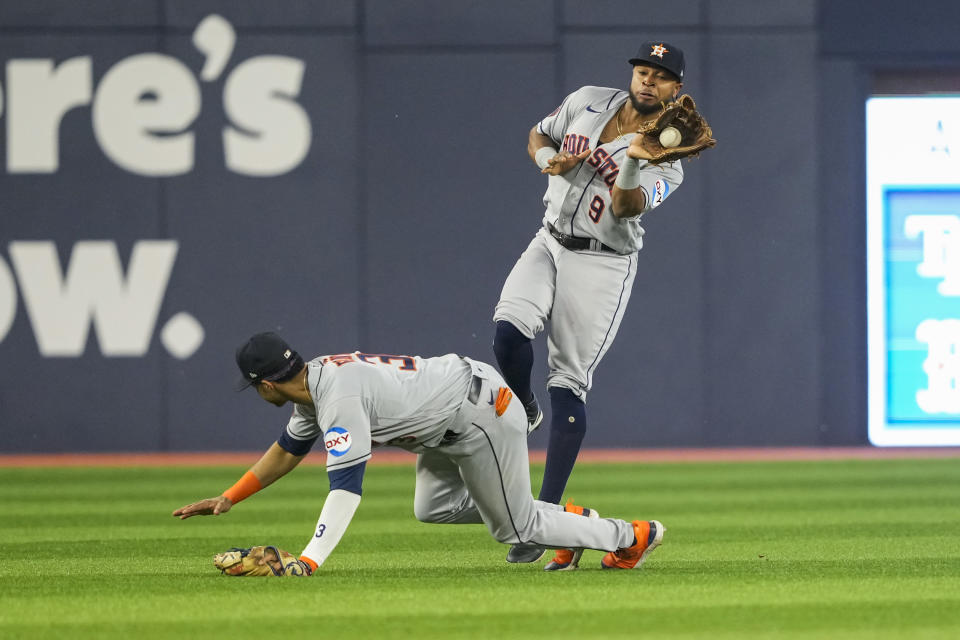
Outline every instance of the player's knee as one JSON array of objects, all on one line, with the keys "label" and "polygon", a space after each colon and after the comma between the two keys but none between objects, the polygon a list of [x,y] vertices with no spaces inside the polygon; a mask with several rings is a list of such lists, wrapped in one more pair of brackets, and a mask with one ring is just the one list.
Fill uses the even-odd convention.
[{"label": "player's knee", "polygon": [[414,514],[416,519],[421,522],[428,523],[434,523],[438,522],[438,513],[434,510],[429,508],[425,505],[421,505],[414,503]]},{"label": "player's knee", "polygon": [[515,544],[525,540],[522,536],[518,539],[517,531],[515,531],[513,527],[507,526],[501,527],[492,527],[489,529],[491,534],[498,542],[506,544]]},{"label": "player's knee", "polygon": [[591,387],[591,381],[582,374],[574,371],[556,369],[552,369],[547,377],[546,385],[549,390],[557,389],[558,391],[563,390],[562,395],[584,404]]},{"label": "player's knee", "polygon": [[558,405],[564,406],[575,407],[579,408],[584,406],[584,403],[571,388],[549,385],[548,390],[552,402]]},{"label": "player's knee", "polygon": [[428,523],[434,523],[443,522],[447,516],[447,510],[442,508],[442,501],[435,500],[426,495],[422,496],[415,494],[414,505],[414,514],[416,519],[421,522]]},{"label": "player's knee", "polygon": [[436,501],[423,500],[414,502],[414,514],[417,520],[424,523],[441,524],[447,524],[459,522],[468,515],[466,512],[469,508],[469,496],[466,496],[464,500],[455,505],[446,500]]},{"label": "player's knee", "polygon": [[522,514],[517,514],[511,522],[505,523],[499,527],[491,528],[490,531],[494,538],[499,542],[513,544],[519,542],[527,542],[533,539],[540,529],[542,524],[538,519],[537,511],[532,511],[527,517],[523,517]]},{"label": "player's knee", "polygon": [[415,492],[413,508],[415,518],[421,522],[431,522],[436,512],[432,501],[423,496],[419,492]]}]

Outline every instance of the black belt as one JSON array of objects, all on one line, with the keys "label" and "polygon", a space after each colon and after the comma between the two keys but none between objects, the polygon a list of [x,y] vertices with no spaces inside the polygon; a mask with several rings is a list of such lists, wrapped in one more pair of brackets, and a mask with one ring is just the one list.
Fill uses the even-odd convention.
[{"label": "black belt", "polygon": [[589,250],[613,253],[618,254],[616,250],[595,239],[568,235],[558,231],[551,223],[547,223],[547,228],[552,237],[562,246],[570,250],[580,251],[581,250]]}]

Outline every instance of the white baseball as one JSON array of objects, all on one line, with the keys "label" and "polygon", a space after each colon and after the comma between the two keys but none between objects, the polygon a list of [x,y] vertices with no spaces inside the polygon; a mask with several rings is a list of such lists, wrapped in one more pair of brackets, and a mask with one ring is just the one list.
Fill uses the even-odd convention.
[{"label": "white baseball", "polygon": [[667,126],[659,133],[659,141],[662,146],[666,148],[671,148],[679,146],[682,136],[678,129],[671,126]]}]

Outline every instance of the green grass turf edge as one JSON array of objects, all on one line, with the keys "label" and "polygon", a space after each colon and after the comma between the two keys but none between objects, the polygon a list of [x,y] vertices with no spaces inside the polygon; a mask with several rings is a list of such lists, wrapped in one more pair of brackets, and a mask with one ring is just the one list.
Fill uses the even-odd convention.
[{"label": "green grass turf edge", "polygon": [[[506,637],[609,637],[626,633],[672,637],[869,638],[960,637],[960,465],[956,459],[758,463],[579,464],[566,493],[607,516],[660,519],[669,527],[665,543],[639,571],[611,572],[598,569],[600,552],[586,551],[580,571],[547,575],[541,565],[509,565],[503,561],[506,550],[480,527],[418,524],[412,516],[413,468],[370,466],[360,509],[344,540],[318,575],[308,580],[237,579],[220,576],[209,563],[213,553],[230,546],[275,543],[297,553],[309,538],[325,495],[326,477],[321,467],[303,467],[221,517],[179,521],[169,515],[176,506],[219,492],[243,472],[243,467],[191,468],[0,469],[0,551],[0,638],[214,637],[359,637],[412,635],[437,638]],[[533,466],[532,477],[539,479],[543,467]]]}]

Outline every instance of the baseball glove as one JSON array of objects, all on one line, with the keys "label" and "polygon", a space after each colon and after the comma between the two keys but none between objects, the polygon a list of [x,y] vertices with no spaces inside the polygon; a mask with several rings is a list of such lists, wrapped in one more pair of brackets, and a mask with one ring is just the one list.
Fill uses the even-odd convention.
[{"label": "baseball glove", "polygon": [[[663,109],[659,116],[638,131],[641,146],[650,154],[649,164],[657,164],[674,161],[686,157],[696,157],[703,149],[716,146],[716,141],[712,136],[712,130],[697,109],[693,99],[689,94],[685,94],[673,102],[664,104]],[[664,147],[659,140],[661,131],[668,126],[676,128],[682,135],[677,147]]]},{"label": "baseball glove", "polygon": [[310,576],[312,572],[310,566],[295,557],[291,554],[274,546],[256,546],[249,548],[234,548],[214,556],[214,566],[224,574],[234,576]]}]

